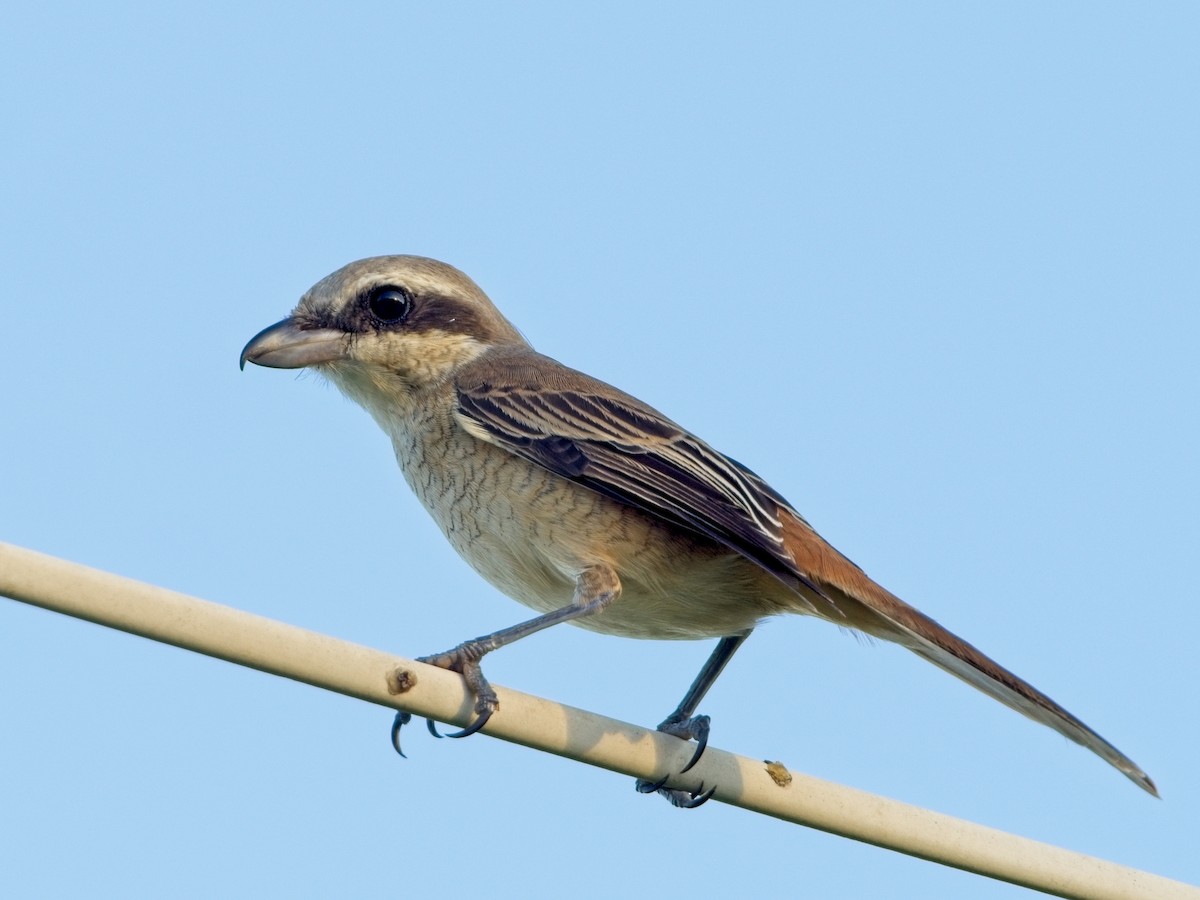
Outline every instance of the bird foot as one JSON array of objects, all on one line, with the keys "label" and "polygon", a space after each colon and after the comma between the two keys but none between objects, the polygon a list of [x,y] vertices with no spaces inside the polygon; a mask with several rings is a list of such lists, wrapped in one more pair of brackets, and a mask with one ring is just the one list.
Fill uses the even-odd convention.
[{"label": "bird foot", "polygon": [[474,710],[478,718],[464,730],[446,737],[465,737],[479,730],[499,707],[499,698],[483,674],[480,664],[481,658],[495,647],[488,640],[472,640],[463,643],[449,651],[418,658],[418,661],[459,673],[463,678],[468,689],[475,698]]},{"label": "bird foot", "polygon": [[[452,650],[419,658],[418,661],[459,673],[475,699],[474,710],[476,717],[468,726],[459,731],[446,734],[439,733],[433,720],[426,719],[427,729],[436,738],[464,738],[476,733],[484,727],[499,707],[499,698],[483,674],[479,661],[489,651],[494,648],[485,641],[467,641]],[[401,729],[411,721],[411,714],[400,712],[395,717],[391,731],[391,742],[397,753],[403,757],[399,738]]]},{"label": "bird foot", "polygon": [[[687,764],[681,769],[680,774],[686,773],[699,761],[706,748],[710,731],[710,718],[705,715],[694,716],[686,718],[678,715],[672,715],[658,726],[658,731],[678,737],[684,740],[697,740],[697,747]],[[650,782],[639,779],[634,786],[641,793],[658,793],[678,808],[693,809],[708,801],[716,790],[715,786],[705,791],[702,783],[695,792],[671,789],[663,787],[670,776],[665,776],[657,782]]]}]

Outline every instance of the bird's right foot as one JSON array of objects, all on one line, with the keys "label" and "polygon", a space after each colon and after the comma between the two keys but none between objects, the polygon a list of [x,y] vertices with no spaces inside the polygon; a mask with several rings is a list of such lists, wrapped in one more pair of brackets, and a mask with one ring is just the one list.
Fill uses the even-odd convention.
[{"label": "bird's right foot", "polygon": [[[658,731],[686,740],[697,740],[697,747],[687,764],[680,770],[680,774],[686,773],[700,760],[706,748],[710,731],[710,718],[706,715],[698,715],[685,718],[677,715],[672,715],[658,726]],[[692,809],[704,804],[713,796],[716,786],[704,791],[703,782],[695,792],[670,789],[664,786],[670,776],[665,776],[657,782],[650,782],[639,779],[635,784],[635,788],[641,793],[657,793],[679,808]]]}]

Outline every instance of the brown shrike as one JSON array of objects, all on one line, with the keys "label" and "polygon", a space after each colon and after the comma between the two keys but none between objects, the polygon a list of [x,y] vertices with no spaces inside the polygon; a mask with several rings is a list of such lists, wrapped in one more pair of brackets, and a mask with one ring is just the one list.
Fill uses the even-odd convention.
[{"label": "brown shrike", "polygon": [[[807,614],[900,644],[994,698],[1091,750],[1155,796],[1152,779],[1120,751],[1044,694],[882,587],[823,539],[785,499],[758,476],[637,399],[536,352],[471,279],[447,264],[417,256],[390,256],[355,261],[320,281],[302,297],[291,316],[259,333],[244,348],[241,360],[276,368],[312,367],[368,411],[390,438],[405,478],[459,554],[492,585],[541,614],[527,622],[462,644],[424,661],[461,673],[475,698],[476,721],[456,737],[479,730],[499,704],[478,663],[485,653],[560,622],[629,638],[719,639],[718,645],[675,712],[659,726],[662,731],[699,742],[694,765],[708,736],[708,718],[694,714],[708,688],[759,620],[781,613]],[[660,790],[677,805],[697,805],[709,795]],[[661,781],[638,789],[663,789]]]}]

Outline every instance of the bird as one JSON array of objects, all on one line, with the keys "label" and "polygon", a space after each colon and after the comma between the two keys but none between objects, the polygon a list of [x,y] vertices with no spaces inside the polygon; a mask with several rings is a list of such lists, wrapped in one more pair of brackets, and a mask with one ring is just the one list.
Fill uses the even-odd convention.
[{"label": "bird", "polygon": [[[315,370],[368,412],[390,439],[403,477],[453,547],[488,583],[539,613],[536,617],[421,660],[460,673],[473,697],[475,720],[453,738],[482,729],[500,704],[479,663],[485,654],[564,621],[606,635],[659,640],[717,640],[716,647],[684,697],[657,729],[698,744],[684,772],[698,761],[709,738],[710,718],[696,712],[711,685],[760,621],[783,614],[802,614],[901,645],[993,698],[1089,749],[1155,797],[1156,785],[1132,760],[1049,697],[881,586],[821,536],[787,500],[759,476],[636,397],[537,352],[472,279],[449,264],[417,255],[363,258],[336,270],[304,293],[290,315],[251,338],[239,360],[273,368]],[[714,791],[668,789],[664,780],[637,783],[638,791],[660,793],[676,806],[695,807]],[[402,713],[393,725],[393,742],[398,749]]]}]

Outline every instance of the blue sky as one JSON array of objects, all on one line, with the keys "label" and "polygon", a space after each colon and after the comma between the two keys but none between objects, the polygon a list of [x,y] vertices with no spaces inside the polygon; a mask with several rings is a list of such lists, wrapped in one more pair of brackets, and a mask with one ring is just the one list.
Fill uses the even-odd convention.
[{"label": "blue sky", "polygon": [[[639,395],[771,480],[831,541],[887,586],[1049,693],[1128,753],[1158,781],[1164,800],[1150,799],[1097,759],[899,649],[857,641],[813,619],[772,620],[745,646],[704,705],[723,748],[1176,878],[1200,882],[1195,565],[1200,212],[1197,9],[1193,4],[656,5],[210,4],[195,8],[44,3],[8,10],[0,48],[4,254],[0,538],[408,656],[429,653],[527,616],[456,559],[408,491],[370,418],[314,377],[236,366],[241,346],[323,275],[353,258],[395,251],[437,256],[469,272],[540,350]],[[387,710],[0,600],[0,869],[12,896],[361,896],[475,887],[497,898],[690,890],[764,897],[1021,897],[1021,890],[713,804],[689,814],[636,794],[628,780],[485,738],[439,743],[414,730],[404,762],[389,750]],[[670,711],[711,647],[707,644],[632,642],[560,627],[488,658],[493,681],[649,725]]]}]

